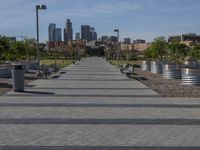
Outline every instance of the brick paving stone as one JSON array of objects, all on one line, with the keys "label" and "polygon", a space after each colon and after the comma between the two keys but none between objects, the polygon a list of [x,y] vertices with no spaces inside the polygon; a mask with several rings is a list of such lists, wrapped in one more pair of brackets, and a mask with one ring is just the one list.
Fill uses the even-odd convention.
[{"label": "brick paving stone", "polygon": [[119,71],[116,67],[112,66],[103,59],[95,57],[91,57],[81,61],[79,65],[72,65],[62,70],[57,79],[37,80],[29,84],[26,88],[26,93],[17,93],[11,92],[0,97],[0,150],[23,150],[36,149],[49,150],[53,149],[60,150],[121,150],[149,150],[153,149],[157,150],[200,149],[200,98],[170,98],[162,97],[157,93],[140,82],[133,79],[129,79]]}]

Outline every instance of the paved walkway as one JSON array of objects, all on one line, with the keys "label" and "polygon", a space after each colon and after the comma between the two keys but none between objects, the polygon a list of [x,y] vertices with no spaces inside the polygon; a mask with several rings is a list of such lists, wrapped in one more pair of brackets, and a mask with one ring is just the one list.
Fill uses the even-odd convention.
[{"label": "paved walkway", "polygon": [[85,59],[78,65],[72,65],[62,70],[57,78],[49,80],[38,80],[33,82],[26,88],[26,92],[20,93],[10,92],[0,98],[0,149],[9,150],[17,149],[22,150],[33,149],[52,150],[50,149],[61,150],[69,149],[76,150],[125,150],[139,150],[162,149],[166,150],[183,149],[200,149],[200,99],[174,98],[163,98],[157,93],[136,80],[130,80],[125,76],[120,73],[118,69],[105,62],[102,58],[93,57]]}]

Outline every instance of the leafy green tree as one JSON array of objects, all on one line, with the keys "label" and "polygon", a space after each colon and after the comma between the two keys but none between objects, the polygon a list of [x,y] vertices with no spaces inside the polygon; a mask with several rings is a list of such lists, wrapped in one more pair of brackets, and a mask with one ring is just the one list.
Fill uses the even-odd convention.
[{"label": "leafy green tree", "polygon": [[148,48],[144,51],[144,55],[145,59],[151,58],[152,59],[159,57],[158,56],[158,55],[155,50],[154,52],[152,49],[152,47],[150,47]]},{"label": "leafy green tree", "polygon": [[162,62],[164,56],[167,54],[167,49],[166,51],[167,47],[167,43],[166,40],[162,37],[163,38],[159,38],[155,39],[155,40],[152,44],[150,48],[151,49],[151,53],[153,54],[151,54],[153,58],[157,57],[161,57],[160,58]]},{"label": "leafy green tree", "polygon": [[187,55],[188,52],[190,48],[186,45],[184,44],[175,43],[171,43],[170,45],[169,43],[168,49],[168,53],[170,60],[171,61],[177,63],[177,64],[184,60],[184,59]]},{"label": "leafy green tree", "polygon": [[9,38],[5,37],[2,37],[0,40],[0,59],[6,61],[4,60],[11,59],[12,56],[11,55],[12,51],[11,50],[12,42]]},{"label": "leafy green tree", "polygon": [[113,57],[115,53],[116,55],[116,46],[114,44],[110,43],[106,49],[106,52],[105,52],[108,59],[111,60],[115,58]]},{"label": "leafy green tree", "polygon": [[159,37],[161,38],[156,38],[149,48],[147,48],[144,52],[144,56],[147,60],[147,58],[151,58],[153,60],[158,58],[162,59],[160,60],[162,61],[164,57],[167,53],[167,47],[168,43],[166,41],[164,37]]},{"label": "leafy green tree", "polygon": [[26,53],[28,60],[33,59],[35,59],[37,54],[37,43],[35,39],[31,38],[29,39],[25,39],[24,43],[25,41]]},{"label": "leafy green tree", "polygon": [[16,41],[12,46],[12,51],[14,51],[16,58],[16,60],[21,60],[25,57],[23,56],[26,56],[26,49],[25,42],[21,41]]},{"label": "leafy green tree", "polygon": [[196,60],[200,59],[200,45],[193,45],[189,53],[189,55],[192,59],[194,61],[198,61]]}]

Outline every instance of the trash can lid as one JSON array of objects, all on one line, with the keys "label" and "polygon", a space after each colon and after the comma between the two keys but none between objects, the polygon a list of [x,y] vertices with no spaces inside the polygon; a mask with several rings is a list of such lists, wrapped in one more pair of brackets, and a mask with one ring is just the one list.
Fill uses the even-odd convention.
[{"label": "trash can lid", "polygon": [[13,63],[11,64],[12,68],[12,69],[21,70],[23,70],[25,68],[25,64],[21,63]]},{"label": "trash can lid", "polygon": [[11,63],[12,66],[24,66],[26,64],[22,63]]}]

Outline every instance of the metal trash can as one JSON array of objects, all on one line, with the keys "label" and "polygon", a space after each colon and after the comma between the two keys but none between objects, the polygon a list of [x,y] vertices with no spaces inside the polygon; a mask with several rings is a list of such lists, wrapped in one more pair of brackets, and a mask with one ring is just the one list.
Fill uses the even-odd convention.
[{"label": "metal trash can", "polygon": [[23,92],[24,90],[24,76],[25,68],[23,64],[12,64],[12,74],[13,90],[16,92]]}]

